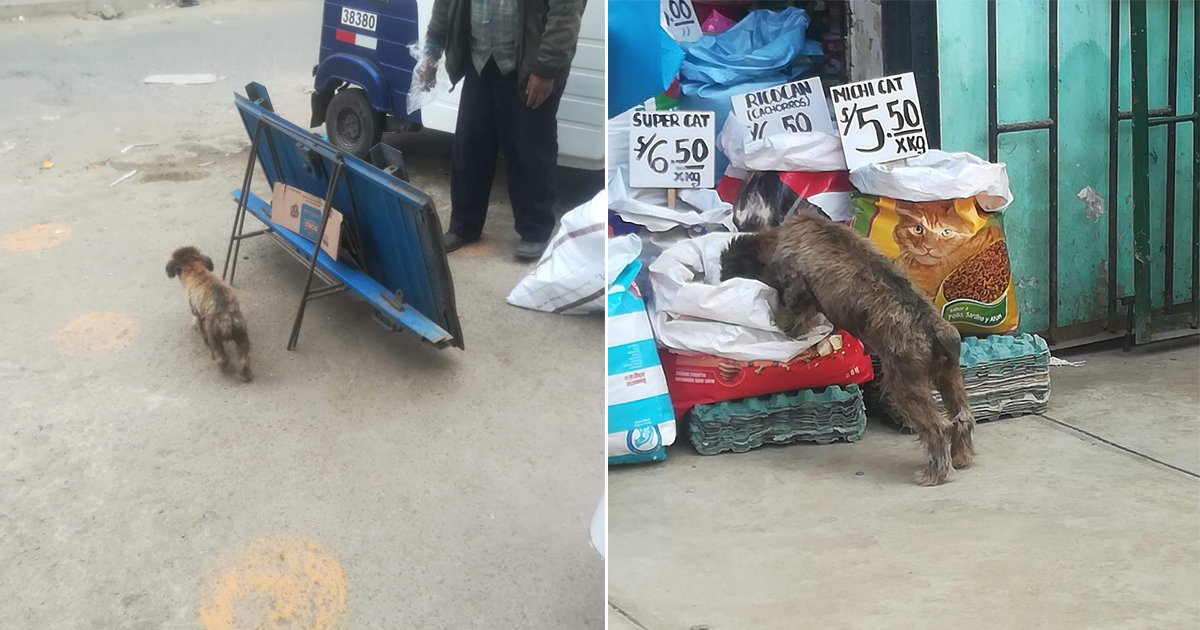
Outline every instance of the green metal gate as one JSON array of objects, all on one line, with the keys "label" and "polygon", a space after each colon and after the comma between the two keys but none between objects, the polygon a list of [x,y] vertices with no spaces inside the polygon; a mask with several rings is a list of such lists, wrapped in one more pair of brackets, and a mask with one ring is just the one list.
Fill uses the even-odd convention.
[{"label": "green metal gate", "polygon": [[1122,336],[1137,343],[1195,332],[1200,319],[1197,261],[1200,257],[1200,201],[1195,174],[1200,170],[1196,50],[1199,18],[1195,1],[1145,0],[940,0],[937,7],[940,131],[943,150],[965,150],[1007,163],[1015,200],[1004,217],[1023,331],[1038,332],[1059,346]]}]

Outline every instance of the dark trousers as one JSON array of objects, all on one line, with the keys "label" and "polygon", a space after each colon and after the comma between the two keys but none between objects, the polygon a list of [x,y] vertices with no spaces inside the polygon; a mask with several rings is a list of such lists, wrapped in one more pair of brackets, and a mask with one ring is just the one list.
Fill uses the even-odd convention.
[{"label": "dark trousers", "polygon": [[507,167],[509,196],[514,213],[516,231],[524,240],[542,242],[549,240],[555,223],[554,213],[556,164],[558,154],[557,131],[557,113],[563,86],[556,86],[554,94],[536,109],[527,108],[525,92],[518,87],[517,72],[502,75],[494,61],[489,61],[481,76],[470,62],[463,82],[454,141],[451,186],[452,208],[449,231],[468,241],[479,237],[483,231],[499,149],[504,152]]}]

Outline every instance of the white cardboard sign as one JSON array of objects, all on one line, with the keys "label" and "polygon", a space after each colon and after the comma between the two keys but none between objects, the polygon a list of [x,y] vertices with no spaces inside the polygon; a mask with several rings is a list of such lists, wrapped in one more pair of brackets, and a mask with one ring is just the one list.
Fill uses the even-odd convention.
[{"label": "white cardboard sign", "polygon": [[711,111],[668,110],[660,112],[636,111],[632,114],[629,145],[630,185],[634,188],[710,188],[714,187],[715,155],[715,114]]},{"label": "white cardboard sign", "polygon": [[746,121],[753,142],[775,134],[819,132],[831,135],[838,135],[830,116],[822,86],[819,76],[732,96],[733,111],[740,120]]},{"label": "white cardboard sign", "polygon": [[690,42],[698,40],[703,34],[693,6],[691,0],[661,0],[661,16],[660,23],[663,29],[677,42]]},{"label": "white cardboard sign", "polygon": [[842,144],[849,169],[853,170],[866,165],[917,156],[926,153],[928,146],[913,72],[832,87],[830,91]]}]

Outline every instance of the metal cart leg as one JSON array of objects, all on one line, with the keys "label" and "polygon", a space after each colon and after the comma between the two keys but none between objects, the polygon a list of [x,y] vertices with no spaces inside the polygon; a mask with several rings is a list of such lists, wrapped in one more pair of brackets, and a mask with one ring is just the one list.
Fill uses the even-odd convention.
[{"label": "metal cart leg", "polygon": [[[302,297],[299,304],[287,349],[291,351],[296,347],[306,304],[310,297],[311,285],[318,257],[330,214],[331,207],[343,166],[340,159],[334,162],[329,185],[322,209],[321,219],[307,273]],[[314,298],[323,296],[318,294]]]},{"label": "metal cart leg", "polygon": [[226,279],[232,286],[236,265],[235,241],[237,244],[237,249],[240,250],[240,241],[242,237],[247,202],[254,169],[256,163],[258,146],[263,123],[260,118],[255,126],[248,160],[235,217],[222,274],[222,279]]}]

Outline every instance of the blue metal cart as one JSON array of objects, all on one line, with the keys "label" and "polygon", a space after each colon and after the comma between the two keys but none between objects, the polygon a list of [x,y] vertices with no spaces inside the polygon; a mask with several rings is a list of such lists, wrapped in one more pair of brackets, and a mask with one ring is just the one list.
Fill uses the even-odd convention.
[{"label": "blue metal cart", "polygon": [[[354,157],[275,114],[266,88],[254,82],[246,87],[248,98],[235,94],[235,104],[251,140],[251,150],[241,188],[232,192],[237,206],[222,277],[233,283],[241,240],[261,236],[269,237],[309,268],[287,348],[291,351],[296,346],[307,302],[346,290],[356,292],[375,309],[376,320],[390,331],[406,330],[438,348],[450,346],[464,348],[451,275],[442,238],[442,229],[431,198],[409,184],[402,153],[381,143],[370,149],[370,163]],[[324,199],[316,242],[272,223],[270,203],[249,192],[256,162],[272,188],[278,181]],[[343,214],[342,236],[337,261],[319,249],[334,206]],[[264,223],[264,229],[245,233],[244,226],[247,213]],[[312,289],[314,275],[326,285]]]}]

